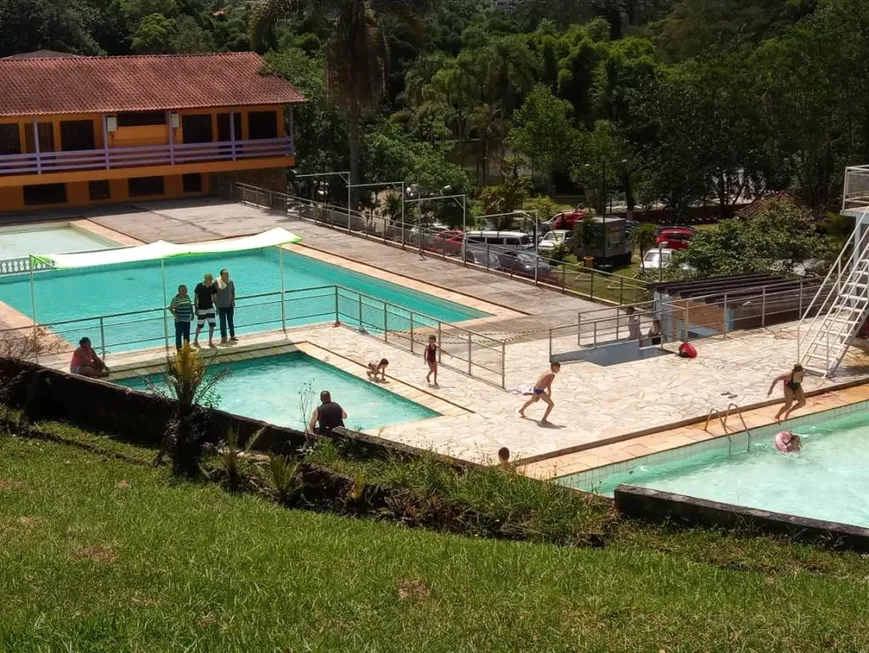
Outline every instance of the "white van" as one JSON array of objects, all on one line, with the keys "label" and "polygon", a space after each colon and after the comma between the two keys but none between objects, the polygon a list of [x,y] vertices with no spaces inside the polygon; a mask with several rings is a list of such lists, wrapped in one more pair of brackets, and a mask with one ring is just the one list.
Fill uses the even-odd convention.
[{"label": "white van", "polygon": [[468,246],[479,245],[487,245],[504,247],[516,249],[528,249],[533,247],[533,240],[528,234],[518,231],[471,231],[466,234],[465,241]]}]

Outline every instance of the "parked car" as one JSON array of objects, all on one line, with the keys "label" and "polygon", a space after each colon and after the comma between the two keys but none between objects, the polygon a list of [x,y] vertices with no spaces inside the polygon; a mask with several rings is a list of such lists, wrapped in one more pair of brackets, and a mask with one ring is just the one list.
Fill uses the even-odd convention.
[{"label": "parked car", "polygon": [[573,230],[576,224],[584,219],[587,212],[583,209],[578,208],[571,211],[565,211],[555,216],[550,222],[551,229]]},{"label": "parked car", "polygon": [[557,246],[564,244],[569,248],[573,246],[574,232],[562,229],[548,231],[539,242],[537,248],[540,256],[548,257]]},{"label": "parked car", "polygon": [[461,252],[464,233],[460,230],[446,230],[438,233],[434,236],[428,249],[438,253],[443,253],[447,255],[459,255]]},{"label": "parked car", "polygon": [[644,255],[641,266],[642,270],[657,269],[668,266],[675,250],[670,248],[655,248],[647,251]]},{"label": "parked car", "polygon": [[484,249],[468,247],[465,253],[465,262],[481,266],[490,269],[499,270],[501,266],[498,253],[490,250],[488,252]]},{"label": "parked car", "polygon": [[467,233],[466,237],[468,246],[475,246],[487,245],[496,247],[517,249],[529,249],[534,247],[533,239],[526,233],[519,231],[472,231]]},{"label": "parked car", "polygon": [[535,263],[536,265],[538,278],[547,277],[552,275],[551,267],[545,262],[537,257],[533,252],[510,250],[498,254],[499,263],[502,270],[523,276],[531,277],[535,277]]},{"label": "parked car", "polygon": [[694,235],[695,231],[692,227],[677,227],[672,226],[661,228],[658,233],[655,245],[675,250],[679,250],[686,249],[690,246],[690,242]]}]

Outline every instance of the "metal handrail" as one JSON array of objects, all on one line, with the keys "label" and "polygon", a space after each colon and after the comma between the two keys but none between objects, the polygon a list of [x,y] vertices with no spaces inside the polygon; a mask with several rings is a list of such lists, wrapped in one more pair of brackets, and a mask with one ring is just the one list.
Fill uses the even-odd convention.
[{"label": "metal handrail", "polygon": [[736,409],[736,414],[740,419],[742,423],[744,431],[747,433],[748,442],[747,443],[747,451],[750,452],[751,442],[751,432],[744,419],[740,406],[734,402],[730,402],[732,403],[728,404],[727,411],[725,417],[725,425],[728,418],[731,413],[731,409]]},{"label": "metal handrail", "polygon": [[708,427],[710,419],[713,415],[717,416],[722,426],[724,433],[722,433],[728,437],[728,457],[732,456],[732,433],[729,432],[726,423],[726,419],[722,418],[721,412],[717,409],[711,408],[709,412],[707,413],[706,422],[704,426],[704,431],[709,432]]}]

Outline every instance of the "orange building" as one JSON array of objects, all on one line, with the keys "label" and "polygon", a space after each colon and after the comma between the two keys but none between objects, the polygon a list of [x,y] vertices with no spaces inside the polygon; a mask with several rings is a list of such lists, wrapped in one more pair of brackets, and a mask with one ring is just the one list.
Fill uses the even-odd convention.
[{"label": "orange building", "polygon": [[287,168],[295,164],[292,130],[292,105],[304,102],[302,95],[280,77],[261,73],[265,62],[255,53],[111,57],[82,57],[45,52],[7,58],[0,61],[0,212],[47,207],[72,206],[207,194],[222,181],[245,181],[285,191]]}]

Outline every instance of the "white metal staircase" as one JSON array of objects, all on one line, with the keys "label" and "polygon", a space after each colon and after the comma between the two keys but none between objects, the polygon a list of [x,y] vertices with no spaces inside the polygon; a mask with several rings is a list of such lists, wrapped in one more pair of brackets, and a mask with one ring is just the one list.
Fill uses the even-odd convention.
[{"label": "white metal staircase", "polygon": [[825,376],[831,376],[838,367],[852,342],[869,315],[869,225],[863,223],[869,213],[868,208],[856,222],[854,231],[804,314],[798,327],[799,341],[798,350],[801,363],[807,371]]}]

